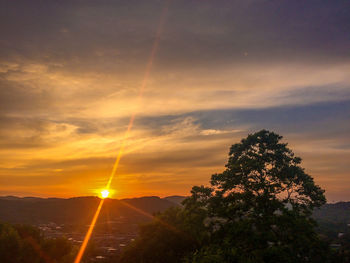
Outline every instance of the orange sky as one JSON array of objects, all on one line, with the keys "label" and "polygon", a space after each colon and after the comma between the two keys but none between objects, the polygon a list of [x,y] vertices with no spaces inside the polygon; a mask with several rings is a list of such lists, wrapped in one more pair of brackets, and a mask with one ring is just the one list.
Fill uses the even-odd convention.
[{"label": "orange sky", "polygon": [[175,1],[170,5],[151,73],[141,101],[138,96],[163,8],[161,1],[121,1],[80,1],[33,3],[26,1],[2,1],[0,35],[0,195],[67,197],[83,195],[93,195],[106,184],[132,113],[136,112],[136,118],[115,179],[112,184],[115,198],[151,195],[187,195],[194,184],[206,184],[213,173],[223,171],[229,147],[250,133],[265,128],[283,135],[291,148],[304,160],[303,165],[321,187],[325,188],[328,201],[350,200],[350,178],[349,174],[350,142],[348,135],[350,130],[350,74],[349,36],[348,15],[340,2],[325,1],[321,3],[272,3],[263,5],[258,1],[227,1],[217,4],[212,1]]}]

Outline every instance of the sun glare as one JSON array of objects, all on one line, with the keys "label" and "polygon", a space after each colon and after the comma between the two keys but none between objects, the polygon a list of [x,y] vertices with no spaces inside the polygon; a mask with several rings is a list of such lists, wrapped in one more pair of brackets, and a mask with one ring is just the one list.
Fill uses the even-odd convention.
[{"label": "sun glare", "polygon": [[108,197],[109,195],[109,191],[108,190],[105,190],[101,191],[101,197],[104,199]]}]

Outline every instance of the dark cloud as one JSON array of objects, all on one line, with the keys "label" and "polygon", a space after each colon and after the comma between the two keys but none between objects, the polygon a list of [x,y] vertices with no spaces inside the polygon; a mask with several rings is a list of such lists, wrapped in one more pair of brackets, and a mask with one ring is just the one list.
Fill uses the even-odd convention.
[{"label": "dark cloud", "polygon": [[[339,61],[348,60],[350,55],[348,51],[350,27],[350,2],[341,0],[283,1],[275,0],[271,1],[255,0],[248,1],[174,1],[170,4],[168,17],[162,38],[162,44],[157,57],[159,68],[179,66],[213,66],[217,63],[227,63],[234,64],[279,61],[287,59],[297,61],[334,60]],[[99,70],[105,72],[116,67],[125,74],[132,68],[143,68],[149,53],[159,18],[165,1],[78,1],[2,1],[0,34],[5,37],[0,43],[3,57],[18,57],[44,61],[55,61],[63,64],[70,70]]]},{"label": "dark cloud", "polygon": [[[315,129],[315,125],[324,125],[325,131],[331,129],[342,129],[345,133],[348,128],[348,120],[350,116],[350,100],[341,100],[339,101],[331,101],[302,105],[288,105],[284,106],[249,109],[239,109],[235,108],[231,109],[207,110],[198,111],[175,115],[149,116],[138,117],[135,122],[136,125],[145,129],[162,131],[161,127],[171,125],[187,118],[193,118],[193,122],[199,125],[201,129],[239,129],[243,126],[248,125],[253,128],[257,129],[261,127],[265,127],[277,128],[285,132],[295,132],[302,126],[302,131]],[[309,93],[307,91],[302,91],[301,94]],[[311,95],[314,92],[310,91]]]}]

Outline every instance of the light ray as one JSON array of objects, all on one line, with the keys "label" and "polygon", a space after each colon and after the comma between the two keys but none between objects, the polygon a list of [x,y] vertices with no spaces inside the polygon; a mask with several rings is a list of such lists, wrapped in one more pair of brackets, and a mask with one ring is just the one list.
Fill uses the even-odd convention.
[{"label": "light ray", "polygon": [[75,259],[74,263],[80,263],[81,260],[86,248],[89,241],[94,228],[99,215],[105,199],[101,199],[97,209],[95,213],[91,223],[89,227],[86,235],[78,253]]},{"label": "light ray", "polygon": [[[147,84],[152,67],[155,55],[158,48],[161,34],[163,30],[164,25],[166,16],[168,12],[169,5],[171,0],[168,0],[162,11],[155,38],[150,56],[146,68],[142,83],[139,90],[137,107],[138,106],[143,94],[145,88]],[[108,180],[105,190],[109,191],[112,182],[114,178],[118,168],[121,157],[122,157],[126,142],[128,138],[133,125],[136,114],[136,109],[132,114],[126,131],[123,137],[119,151],[111,173]],[[74,263],[80,263],[81,260],[86,248],[89,241],[97,220],[103,205],[104,199],[101,199],[100,203],[96,211],[83,242],[75,259]]]},{"label": "light ray", "polygon": [[[147,84],[153,63],[156,52],[158,48],[161,34],[163,30],[164,25],[166,16],[168,11],[168,6],[170,1],[168,1],[168,3],[163,10],[162,14],[160,18],[159,24],[154,42],[149,60],[147,65],[146,68],[143,80],[139,90],[138,99],[138,103],[136,104],[140,105],[140,101],[142,97],[145,88]],[[121,157],[122,157],[125,146],[125,144],[128,138],[133,125],[136,114],[136,109],[132,114],[126,131],[122,140],[121,146],[119,151],[106,187],[106,189],[109,189],[116,173]]]}]

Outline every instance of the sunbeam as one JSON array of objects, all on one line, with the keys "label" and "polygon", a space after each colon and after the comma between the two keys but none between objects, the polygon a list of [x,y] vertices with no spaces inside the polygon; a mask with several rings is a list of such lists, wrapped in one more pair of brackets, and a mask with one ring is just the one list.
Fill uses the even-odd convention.
[{"label": "sunbeam", "polygon": [[[95,226],[97,220],[101,210],[104,202],[104,198],[108,197],[111,184],[116,174],[125,146],[125,144],[128,138],[134,122],[136,111],[134,111],[131,116],[128,126],[123,138],[117,157],[105,188],[101,193],[102,198],[93,218],[88,230],[84,238],[84,240],[75,259],[74,263],[80,263]],[[145,72],[141,86],[139,90],[138,101],[142,99],[143,92],[147,84],[152,67],[155,56],[158,48],[161,34],[163,30],[164,25],[166,16],[168,12],[170,0],[168,0],[163,8],[158,25],[155,38],[149,60],[147,64]],[[138,102],[137,106],[140,104]]]}]

